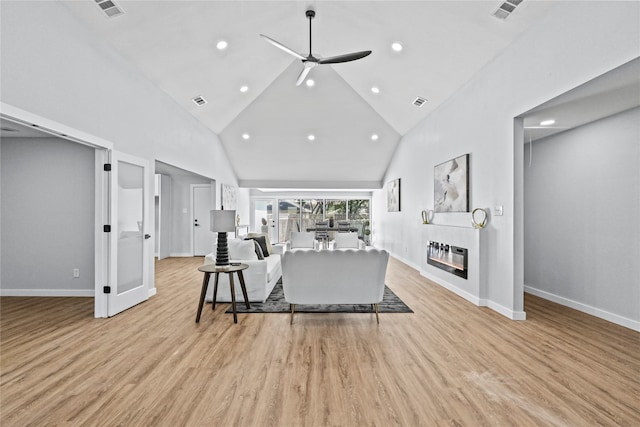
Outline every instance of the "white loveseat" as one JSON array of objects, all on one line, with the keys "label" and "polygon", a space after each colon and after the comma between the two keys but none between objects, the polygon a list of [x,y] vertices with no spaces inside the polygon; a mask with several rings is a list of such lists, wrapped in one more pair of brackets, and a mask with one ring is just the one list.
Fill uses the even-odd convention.
[{"label": "white loveseat", "polygon": [[373,248],[363,249],[288,251],[284,253],[282,258],[283,288],[285,299],[291,306],[291,321],[292,323],[296,304],[372,304],[378,321],[378,304],[383,298],[385,279],[389,255],[387,251]]},{"label": "white loveseat", "polygon": [[[264,302],[268,297],[282,275],[281,259],[282,247],[269,245],[272,250],[271,255],[260,260],[255,252],[254,240],[230,239],[228,240],[230,262],[240,262],[249,266],[243,273],[248,296],[250,302]],[[217,302],[231,302],[231,297],[228,274],[220,274],[217,295]],[[206,301],[213,301],[213,288],[214,278],[212,274],[206,295]],[[205,256],[204,264],[215,264],[216,256],[216,247],[213,252]],[[235,279],[236,301],[244,301],[241,288]]]}]

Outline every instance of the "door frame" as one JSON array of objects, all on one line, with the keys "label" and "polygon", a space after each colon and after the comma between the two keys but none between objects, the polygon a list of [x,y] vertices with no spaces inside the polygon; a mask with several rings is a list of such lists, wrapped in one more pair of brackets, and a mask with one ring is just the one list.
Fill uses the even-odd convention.
[{"label": "door frame", "polygon": [[[99,137],[79,130],[43,116],[25,110],[7,103],[0,101],[0,117],[6,120],[29,127],[33,127],[47,134],[63,139],[91,147],[95,149],[95,222],[94,245],[95,260],[94,271],[94,318],[107,318],[108,295],[104,293],[104,287],[109,285],[109,238],[108,233],[103,232],[103,225],[108,224],[108,177],[103,168],[104,163],[108,163],[108,151],[113,150],[114,146],[112,142]],[[144,261],[148,264],[149,283],[148,296],[150,297],[156,294],[156,289],[154,285],[154,271],[152,259]],[[152,235],[151,244],[154,237]]]}]

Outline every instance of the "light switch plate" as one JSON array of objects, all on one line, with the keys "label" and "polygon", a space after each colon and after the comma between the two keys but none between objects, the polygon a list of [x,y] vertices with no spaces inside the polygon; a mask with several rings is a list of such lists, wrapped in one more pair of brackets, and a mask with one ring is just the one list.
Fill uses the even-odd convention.
[{"label": "light switch plate", "polygon": [[496,206],[495,207],[495,216],[503,216],[503,205],[498,205]]}]

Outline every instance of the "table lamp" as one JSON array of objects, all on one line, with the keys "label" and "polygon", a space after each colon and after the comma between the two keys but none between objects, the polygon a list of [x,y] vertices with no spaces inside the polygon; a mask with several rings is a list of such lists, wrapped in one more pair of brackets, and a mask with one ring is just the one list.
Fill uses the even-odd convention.
[{"label": "table lamp", "polygon": [[210,226],[211,232],[217,232],[217,243],[216,266],[229,266],[229,257],[227,239],[227,232],[235,232],[235,226],[236,210],[211,210]]}]

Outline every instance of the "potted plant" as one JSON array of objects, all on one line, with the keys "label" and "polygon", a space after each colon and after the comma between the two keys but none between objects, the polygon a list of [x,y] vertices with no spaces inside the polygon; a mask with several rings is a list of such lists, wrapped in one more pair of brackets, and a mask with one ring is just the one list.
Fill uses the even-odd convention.
[{"label": "potted plant", "polygon": [[363,223],[363,230],[364,240],[366,245],[370,245],[370,237],[371,231],[369,227],[370,226],[370,222],[369,220],[365,220]]}]

